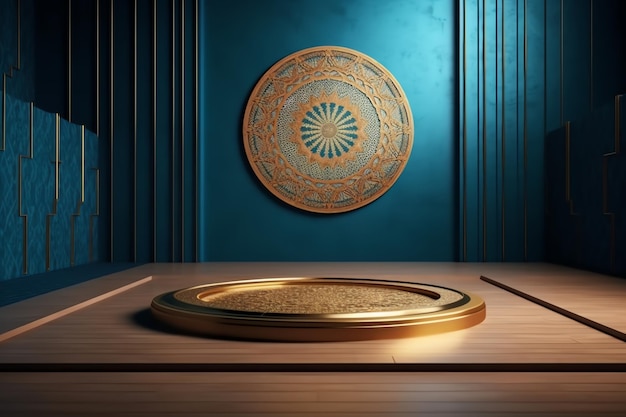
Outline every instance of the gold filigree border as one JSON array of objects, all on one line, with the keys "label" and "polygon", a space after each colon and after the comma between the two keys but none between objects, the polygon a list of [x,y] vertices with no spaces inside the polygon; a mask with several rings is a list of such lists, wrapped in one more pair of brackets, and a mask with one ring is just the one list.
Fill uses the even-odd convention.
[{"label": "gold filigree border", "polygon": [[[370,203],[389,190],[404,169],[410,155],[413,139],[413,124],[410,106],[399,83],[382,65],[366,55],[347,48],[330,46],[303,49],[280,60],[267,71],[253,89],[246,107],[243,123],[243,135],[245,152],[252,169],[263,185],[279,199],[303,210],[321,213],[336,213],[354,210]],[[303,143],[303,135],[296,130],[307,114],[306,106],[319,106],[329,104],[342,104],[356,119],[354,123],[355,142],[351,144],[333,137],[336,132],[347,133],[327,123],[331,118],[315,127],[317,138],[337,146],[340,142],[346,144],[340,155],[312,154],[312,148]],[[286,155],[281,147],[286,131],[291,154]],[[281,115],[289,104],[294,110],[281,116],[289,121],[279,126]],[[343,92],[332,91],[337,85],[342,86]],[[364,112],[355,102],[368,107]],[[365,150],[364,141],[368,141],[369,151]],[[291,163],[298,158],[299,163]],[[310,91],[310,97],[304,97]]]}]

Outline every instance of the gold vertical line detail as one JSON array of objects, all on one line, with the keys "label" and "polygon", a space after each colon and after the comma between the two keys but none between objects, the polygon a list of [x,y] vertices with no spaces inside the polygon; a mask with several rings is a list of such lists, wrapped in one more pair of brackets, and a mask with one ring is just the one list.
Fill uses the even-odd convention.
[{"label": "gold vertical line detail", "polygon": [[96,66],[96,133],[98,137],[100,134],[100,0],[96,0],[96,54],[95,58]]},{"label": "gold vertical line detail", "polygon": [[21,69],[21,0],[17,0],[16,23],[17,36],[16,37],[16,46],[17,50],[16,53],[17,57],[15,65],[10,65],[8,74],[3,72],[2,104],[2,130],[0,144],[0,151],[5,151],[6,147],[6,101],[7,77],[12,78],[14,69],[19,70]]},{"label": "gold vertical line detail", "polygon": [[34,155],[34,103],[30,101],[29,112],[29,151],[28,155],[20,155],[18,161],[18,215],[22,218],[23,226],[23,242],[22,247],[23,257],[22,270],[23,274],[28,274],[28,215],[23,212],[23,202],[22,195],[23,185],[22,162],[23,158],[33,159]]},{"label": "gold vertical line detail", "polygon": [[524,260],[528,262],[528,183],[527,179],[528,157],[528,142],[527,134],[528,128],[527,105],[527,79],[528,53],[527,30],[527,0],[524,0],[524,37],[523,41],[524,55],[524,76],[523,83],[524,87],[523,94],[523,124],[524,172],[523,184],[524,202]]},{"label": "gold vertical line detail", "polygon": [[175,17],[176,13],[175,8],[175,0],[172,0],[172,6],[171,10],[172,16],[171,23],[172,27],[171,36],[172,53],[171,72],[172,76],[171,81],[171,91],[172,96],[171,103],[172,108],[171,113],[171,167],[172,171],[171,186],[171,240],[172,244],[171,253],[171,261],[175,262],[175,199],[176,184],[175,177],[175,144],[176,134],[175,130],[176,114],[176,84],[175,80],[176,72],[176,67],[175,63],[176,55],[176,35],[175,30],[176,22]]},{"label": "gold vertical line detail", "polygon": [[110,151],[110,258],[112,262],[115,261],[114,256],[114,182],[114,95],[114,39],[114,4],[115,0],[111,0],[110,7],[110,87],[109,85],[110,93],[109,123]]},{"label": "gold vertical line detail", "polygon": [[621,148],[620,144],[621,140],[621,126],[620,122],[621,112],[621,99],[623,95],[617,95],[615,98],[615,153],[619,155]]},{"label": "gold vertical line detail", "polygon": [[563,0],[560,0],[560,122],[562,126],[564,122],[564,4]]},{"label": "gold vertical line detail", "polygon": [[570,151],[571,125],[569,120],[565,124],[565,136],[566,143],[565,150],[566,154],[565,159],[565,178],[566,184],[565,197],[568,202],[571,200],[570,189]]},{"label": "gold vertical line detail", "polygon": [[61,119],[59,114],[57,112],[56,117],[55,144],[55,200],[59,201],[60,195],[60,189],[59,184],[60,174],[59,170],[60,162],[60,121]]},{"label": "gold vertical line detail", "polygon": [[81,205],[85,200],[85,126],[81,124]]},{"label": "gold vertical line detail", "polygon": [[46,221],[46,271],[49,271],[51,267],[51,220],[53,216],[56,216],[59,199],[59,174],[60,152],[60,116],[57,112],[55,115],[55,153],[54,168],[55,172],[54,177],[54,197],[52,205],[52,210],[47,214]]},{"label": "gold vertical line detail", "polygon": [[502,116],[501,137],[502,144],[501,149],[501,160],[502,158],[501,171],[502,180],[501,187],[501,206],[502,228],[501,232],[502,246],[502,261],[506,261],[506,180],[506,112],[506,98],[505,79],[506,75],[505,66],[506,59],[505,38],[505,13],[504,0],[502,0],[501,21],[501,65],[502,87],[502,95],[501,114]]},{"label": "gold vertical line detail", "polygon": [[180,90],[180,98],[181,102],[180,107],[180,124],[181,146],[181,262],[185,262],[185,186],[184,188],[185,180],[185,132],[184,128],[185,112],[185,76],[185,7],[185,0],[181,0],[180,35]]},{"label": "gold vertical line detail", "polygon": [[483,248],[483,261],[487,261],[487,160],[486,162],[487,154],[486,149],[487,141],[486,126],[487,128],[486,113],[487,108],[486,101],[486,2],[483,0],[482,5],[482,61],[483,65],[482,70],[482,87],[483,91],[482,102],[482,136],[483,176],[482,180],[483,186],[483,192],[482,199],[483,203],[482,212],[483,234],[483,240],[482,244]]},{"label": "gold vertical line detail", "polygon": [[157,194],[158,190],[157,185],[157,0],[153,0],[153,28],[152,41],[153,45],[152,58],[152,71],[153,82],[152,101],[153,107],[152,112],[153,156],[153,229],[153,262],[157,262]]},{"label": "gold vertical line detail", "polygon": [[0,151],[4,151],[6,148],[6,100],[7,92],[6,94],[7,80],[7,74],[3,72],[3,78],[2,101],[2,137],[0,143]]},{"label": "gold vertical line detail", "polygon": [[463,131],[462,156],[463,180],[462,178],[463,218],[463,239],[462,243],[463,255],[463,261],[467,262],[467,177],[467,97],[467,31],[466,26],[467,22],[466,11],[466,5],[463,1],[458,4],[460,4],[463,9],[463,73],[462,77],[463,83],[463,92],[462,105],[463,116],[462,127]]},{"label": "gold vertical line detail", "polygon": [[621,111],[620,107],[621,103],[621,95],[616,95],[614,99],[614,147],[613,151],[603,154],[603,164],[602,168],[603,172],[602,188],[603,194],[603,214],[609,216],[611,228],[610,231],[610,244],[609,255],[611,270],[614,270],[615,260],[615,213],[610,210],[608,197],[609,193],[609,187],[608,180],[609,176],[608,167],[609,158],[616,156],[620,153],[620,146],[621,132],[620,119]]},{"label": "gold vertical line detail", "polygon": [[80,216],[82,206],[85,200],[85,192],[84,194],[85,186],[85,126],[81,124],[81,166],[80,179],[81,183],[80,192],[80,197],[78,202],[76,208],[75,212],[71,214],[70,233],[70,265],[73,266],[75,265],[75,223],[76,217]]},{"label": "gold vertical line detail", "polygon": [[194,210],[195,222],[193,230],[194,230],[195,244],[195,262],[199,262],[198,235],[198,214],[199,210],[198,206],[199,198],[198,191],[199,193],[198,180],[199,175],[198,162],[199,158],[198,153],[198,136],[199,132],[198,125],[198,65],[199,49],[198,45],[199,41],[198,24],[198,0],[195,0],[195,13],[194,17],[195,21],[195,42],[194,40],[195,54],[194,60],[195,68],[194,75],[195,79],[194,98],[195,102],[194,109],[194,122],[195,126],[194,145],[195,151],[194,155],[195,159],[195,181],[194,185],[195,193]]},{"label": "gold vertical line detail", "polygon": [[68,50],[67,65],[68,65],[67,76],[67,82],[68,86],[67,95],[68,93],[67,104],[68,108],[67,113],[67,120],[71,122],[72,120],[72,0],[68,0],[68,30],[67,34],[68,38],[68,42],[67,46]]},{"label": "gold vertical line detail", "polygon": [[138,50],[137,46],[137,0],[134,0],[133,25],[133,77],[133,147],[133,159],[134,157],[133,166],[133,248],[133,261],[137,263],[137,179],[137,132],[138,128],[137,123],[137,54]]},{"label": "gold vertical line detail", "polygon": [[593,36],[594,26],[593,22],[594,18],[594,7],[593,0],[589,0],[590,16],[590,69],[590,83],[589,87],[590,101],[590,111],[593,112],[594,108],[594,57]]},{"label": "gold vertical line detail", "polygon": [[21,69],[21,0],[17,0],[17,23],[16,21],[17,29],[17,64],[15,68],[19,70]]},{"label": "gold vertical line detail", "polygon": [[93,238],[94,232],[94,218],[100,216],[100,170],[97,168],[92,168],[95,172],[95,186],[96,194],[95,211],[90,215],[89,232],[89,260],[92,261],[94,260]]}]

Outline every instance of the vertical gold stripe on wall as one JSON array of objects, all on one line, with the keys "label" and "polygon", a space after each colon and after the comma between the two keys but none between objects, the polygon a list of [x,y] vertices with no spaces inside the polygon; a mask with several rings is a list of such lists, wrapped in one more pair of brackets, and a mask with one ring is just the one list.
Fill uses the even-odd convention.
[{"label": "vertical gold stripe on wall", "polygon": [[59,161],[60,151],[60,116],[57,112],[55,115],[55,160],[53,161],[55,173],[54,177],[55,185],[54,197],[52,207],[52,211],[47,214],[46,221],[46,271],[49,271],[51,267],[51,218],[57,214],[57,210],[59,199],[59,167],[60,159]]},{"label": "vertical gold stripe on wall", "polygon": [[85,200],[85,126],[81,124],[81,205]]},{"label": "vertical gold stripe on wall", "polygon": [[194,17],[195,21],[194,30],[195,28],[195,55],[194,59],[195,69],[194,75],[195,79],[194,92],[194,97],[195,103],[194,108],[195,116],[194,114],[195,133],[194,137],[195,159],[195,181],[194,185],[195,193],[194,209],[195,222],[194,226],[195,248],[195,262],[199,261],[198,229],[199,196],[198,194],[199,190],[198,183],[199,173],[198,166],[199,168],[198,143],[198,137],[199,133],[198,124],[198,65],[199,49],[198,45],[199,41],[198,24],[198,0],[195,0],[195,13]]},{"label": "vertical gold stripe on wall", "polygon": [[0,151],[5,151],[6,147],[6,120],[7,122],[6,113],[7,77],[13,78],[13,69],[21,70],[21,0],[17,0],[16,24],[17,28],[17,41],[16,45],[17,51],[17,61],[16,65],[10,64],[8,74],[3,72],[2,104],[2,128],[0,144]]},{"label": "vertical gold stripe on wall", "polygon": [[180,80],[180,98],[181,102],[180,107],[180,124],[181,146],[181,262],[184,262],[185,258],[185,186],[185,132],[184,128],[185,112],[185,76],[185,7],[185,0],[181,0],[181,13],[180,24],[181,28],[180,33]]},{"label": "vertical gold stripe on wall", "polygon": [[523,157],[524,169],[523,187],[524,199],[524,260],[528,262],[528,183],[527,178],[528,158],[528,154],[527,150],[528,146],[528,142],[527,133],[528,129],[527,106],[527,75],[528,53],[527,30],[527,0],[524,0],[524,28],[523,51],[524,55],[523,96],[523,143],[524,153]]},{"label": "vertical gold stripe on wall", "polygon": [[67,72],[67,95],[68,93],[67,102],[68,109],[67,112],[67,120],[71,122],[72,120],[72,0],[68,0],[68,27],[67,31],[68,39],[68,43],[67,47],[68,52],[67,63],[68,67]]},{"label": "vertical gold stripe on wall", "polygon": [[624,95],[616,95],[615,98],[615,129],[614,127],[615,133],[615,144],[614,146],[616,155],[620,153],[621,129],[620,119],[621,115],[621,99]]},{"label": "vertical gold stripe on wall", "polygon": [[570,135],[571,131],[570,120],[565,123],[565,140],[566,144],[565,149],[566,154],[565,157],[565,183],[566,181],[565,197],[567,202],[570,202],[571,198],[570,191]]},{"label": "vertical gold stripe on wall", "polygon": [[23,184],[22,165],[22,161],[24,158],[33,159],[34,155],[34,103],[30,101],[29,116],[29,151],[28,155],[20,155],[18,161],[18,215],[22,218],[23,226],[23,241],[22,245],[23,257],[22,270],[23,274],[28,274],[28,215],[23,212],[22,207],[23,203],[22,194]]},{"label": "vertical gold stripe on wall", "polygon": [[110,153],[110,255],[111,261],[115,261],[114,256],[114,39],[114,4],[115,0],[111,0],[110,7],[110,91],[110,107],[109,111],[110,115],[109,125]]},{"label": "vertical gold stripe on wall", "polygon": [[76,211],[71,215],[70,234],[70,265],[73,266],[75,265],[75,221],[76,217],[80,216],[82,206],[85,200],[85,130],[85,126],[81,124],[81,166],[80,179],[81,183],[80,198],[77,204]]},{"label": "vertical gold stripe on wall", "polygon": [[[100,0],[96,0],[96,51],[96,55],[95,59],[96,65],[96,137],[100,138],[100,90],[101,86],[100,57]],[[90,214],[89,225],[89,246],[88,250],[89,254],[89,261],[94,261],[94,255],[93,239],[94,235],[94,218],[99,216],[99,203],[100,195],[99,176],[100,172],[97,167],[91,167],[95,172],[96,179],[95,183],[96,199],[94,212]]]},{"label": "vertical gold stripe on wall", "polygon": [[176,188],[175,173],[175,142],[176,136],[175,127],[176,117],[175,119],[176,109],[176,85],[175,80],[176,76],[175,53],[176,55],[175,28],[176,24],[175,1],[177,0],[172,0],[171,5],[172,6],[171,11],[172,17],[171,22],[172,26],[171,37],[172,53],[171,72],[172,76],[171,83],[171,91],[172,97],[171,104],[172,108],[171,115],[171,165],[172,169],[171,186],[171,242],[172,246],[171,255],[171,261],[175,262],[175,192]]},{"label": "vertical gold stripe on wall", "polygon": [[506,87],[505,79],[506,75],[505,66],[506,59],[505,40],[505,8],[504,4],[505,0],[502,0],[501,9],[501,70],[502,84],[501,125],[501,174],[502,178],[501,187],[501,236],[502,244],[501,253],[502,261],[506,261],[506,116]]},{"label": "vertical gold stripe on wall", "polygon": [[0,143],[0,151],[5,151],[6,147],[6,100],[7,92],[6,94],[7,82],[7,74],[3,72],[3,77],[2,100],[2,137]]},{"label": "vertical gold stripe on wall", "polygon": [[94,231],[93,233],[94,225],[94,217],[98,217],[100,214],[100,170],[97,168],[92,168],[95,172],[95,181],[96,199],[95,210],[90,216],[90,223],[89,227],[90,231],[89,250],[89,257],[90,261],[94,260],[93,239]]},{"label": "vertical gold stripe on wall", "polygon": [[466,26],[467,22],[466,13],[466,5],[464,2],[460,2],[463,8],[463,98],[462,102],[463,108],[463,148],[462,152],[463,164],[463,226],[463,262],[467,261],[467,181],[466,177],[467,173],[467,99],[467,89],[466,85],[467,81],[467,31]]},{"label": "vertical gold stripe on wall", "polygon": [[615,229],[615,213],[609,210],[609,203],[608,199],[609,187],[608,181],[609,175],[608,166],[609,158],[616,156],[620,153],[621,125],[620,127],[621,105],[621,95],[616,95],[614,99],[614,151],[603,154],[603,179],[602,183],[603,193],[603,214],[610,217],[610,222],[611,226],[610,233],[610,239],[609,260],[610,258],[611,271],[614,271],[615,261],[615,240],[616,236]]},{"label": "vertical gold stripe on wall", "polygon": [[560,124],[563,125],[564,121],[564,5],[563,0],[560,0]]},{"label": "vertical gold stripe on wall", "polygon": [[21,0],[17,0],[17,23],[16,21],[17,29],[17,41],[16,39],[17,45],[17,65],[14,67],[19,70],[21,69]]},{"label": "vertical gold stripe on wall", "polygon": [[483,204],[482,211],[483,233],[483,261],[487,261],[487,161],[486,163],[487,154],[486,150],[487,140],[486,127],[487,129],[486,110],[487,107],[486,102],[486,0],[483,0],[482,7],[482,61],[483,65],[482,70],[482,88],[483,92],[482,103],[482,136],[483,176],[482,180],[483,186],[483,193],[482,197]]},{"label": "vertical gold stripe on wall", "polygon": [[589,90],[590,98],[590,112],[593,112],[594,108],[594,60],[593,33],[594,27],[593,23],[594,17],[594,5],[593,0],[589,0],[590,18],[590,71],[590,92]]},{"label": "vertical gold stripe on wall", "polygon": [[[620,123],[621,111],[621,101],[622,95],[617,95],[615,98],[615,143],[614,147],[616,156],[620,153],[621,127]],[[611,233],[611,252],[610,256],[611,262],[611,270],[614,270],[615,260],[615,240],[616,235],[615,228],[615,215],[612,216]]]},{"label": "vertical gold stripe on wall", "polygon": [[100,136],[100,0],[96,0],[96,20],[95,24],[96,28],[96,54],[95,58],[96,66],[96,126],[96,136]]},{"label": "vertical gold stripe on wall", "polygon": [[152,54],[152,74],[153,80],[152,101],[153,107],[152,112],[153,156],[153,229],[153,262],[157,262],[157,194],[158,190],[157,183],[157,0],[153,0],[153,24],[152,45],[153,49]]},{"label": "vertical gold stripe on wall", "polygon": [[133,81],[133,147],[134,145],[133,154],[134,161],[133,162],[133,205],[133,262],[137,262],[137,193],[138,189],[137,184],[137,132],[138,128],[137,123],[137,54],[138,50],[137,45],[137,0],[134,0],[133,9]]}]

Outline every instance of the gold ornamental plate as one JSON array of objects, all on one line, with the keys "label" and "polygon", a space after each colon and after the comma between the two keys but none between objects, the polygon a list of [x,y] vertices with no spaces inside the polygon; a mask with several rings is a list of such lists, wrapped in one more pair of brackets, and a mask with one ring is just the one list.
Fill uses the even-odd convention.
[{"label": "gold ornamental plate", "polygon": [[297,278],[271,278],[202,285],[161,294],[153,299],[151,307],[154,316],[166,324],[185,331],[216,337],[278,341],[295,341],[299,342],[383,339],[420,336],[462,329],[473,326],[485,319],[485,303],[480,297],[449,288],[416,283],[358,278]]},{"label": "gold ornamental plate", "polygon": [[257,177],[267,189],[284,202],[304,210],[321,213],[335,213],[349,211],[370,203],[381,196],[395,183],[409,159],[413,138],[413,125],[411,111],[406,96],[397,80],[379,63],[362,53],[342,47],[326,46],[306,49],[287,56],[272,66],[257,83],[251,94],[245,110],[243,125],[244,148],[249,162]]}]

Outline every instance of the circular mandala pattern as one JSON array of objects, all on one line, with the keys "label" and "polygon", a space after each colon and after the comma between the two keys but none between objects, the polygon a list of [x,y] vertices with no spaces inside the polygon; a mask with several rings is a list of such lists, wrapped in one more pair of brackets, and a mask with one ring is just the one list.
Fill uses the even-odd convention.
[{"label": "circular mandala pattern", "polygon": [[243,126],[244,145],[247,157],[253,170],[264,186],[280,199],[296,207],[309,211],[324,213],[344,212],[364,206],[384,194],[396,181],[406,164],[412,148],[413,128],[410,107],[398,82],[384,67],[372,59],[356,51],[339,47],[315,47],[289,55],[270,68],[256,85],[249,99],[245,112]]}]

